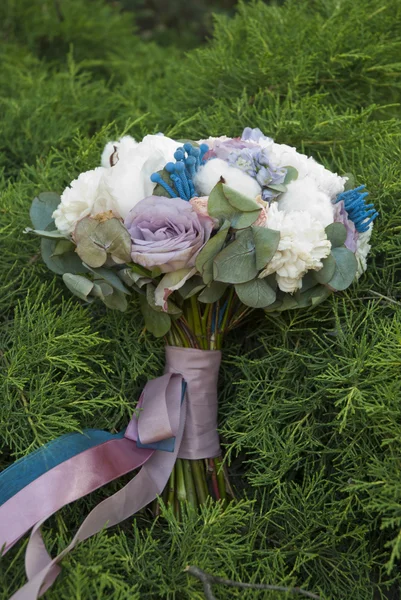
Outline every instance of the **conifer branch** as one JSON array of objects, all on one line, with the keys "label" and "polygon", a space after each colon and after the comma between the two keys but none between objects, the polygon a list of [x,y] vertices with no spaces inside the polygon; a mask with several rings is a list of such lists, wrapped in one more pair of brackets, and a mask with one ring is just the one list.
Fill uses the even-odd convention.
[{"label": "conifer branch", "polygon": [[266,590],[275,591],[300,595],[317,600],[321,600],[319,596],[311,592],[309,592],[298,587],[290,588],[290,587],[267,584],[254,584],[238,582],[216,576],[206,572],[195,566],[187,566],[185,570],[187,572],[191,575],[199,579],[203,584],[205,596],[207,600],[217,600],[212,591],[212,584],[218,584],[245,589]]}]

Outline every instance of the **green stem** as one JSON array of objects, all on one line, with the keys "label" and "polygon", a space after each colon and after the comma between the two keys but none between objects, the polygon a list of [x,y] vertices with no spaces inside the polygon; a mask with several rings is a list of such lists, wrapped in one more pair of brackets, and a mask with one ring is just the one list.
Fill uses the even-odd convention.
[{"label": "green stem", "polygon": [[193,479],[195,484],[199,504],[205,504],[208,494],[205,478],[205,473],[203,467],[203,462],[199,460],[191,460],[191,467],[193,475]]},{"label": "green stem", "polygon": [[187,499],[187,492],[185,484],[184,473],[182,463],[182,459],[177,459],[176,464],[176,486],[177,498],[179,502],[185,502]]},{"label": "green stem", "polygon": [[196,508],[198,505],[195,486],[193,479],[191,466],[189,460],[183,459],[182,464],[184,473],[184,477],[188,500],[190,504]]},{"label": "green stem", "polygon": [[199,311],[199,305],[196,296],[192,296],[190,299],[191,311],[190,311],[193,321],[194,327],[194,331],[195,335],[198,340],[199,344],[202,349],[206,349],[206,345],[201,321]]},{"label": "green stem", "polygon": [[173,507],[174,507],[175,501],[175,474],[176,470],[175,465],[170,476],[168,486],[169,486],[168,497],[168,504]]}]

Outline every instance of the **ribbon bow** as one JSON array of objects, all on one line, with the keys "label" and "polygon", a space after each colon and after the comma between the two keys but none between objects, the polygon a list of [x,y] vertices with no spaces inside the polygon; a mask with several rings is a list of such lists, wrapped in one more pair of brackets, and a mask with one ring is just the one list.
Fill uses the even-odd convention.
[{"label": "ribbon bow", "polygon": [[[64,436],[17,462],[0,474],[0,523],[0,546],[4,553],[33,527],[26,551],[25,564],[28,582],[13,595],[11,600],[35,600],[51,586],[61,570],[57,563],[78,543],[94,535],[106,527],[112,527],[139,511],[161,494],[167,483],[177,458],[204,458],[219,455],[219,447],[216,426],[217,407],[216,384],[221,356],[220,352],[166,347],[166,374],[147,383],[138,404],[139,415],[132,418],[125,432],[113,435],[95,430]],[[94,508],[83,522],[69,545],[53,560],[48,553],[39,530],[44,521],[61,508],[115,479],[140,467],[140,471],[126,486]]]}]

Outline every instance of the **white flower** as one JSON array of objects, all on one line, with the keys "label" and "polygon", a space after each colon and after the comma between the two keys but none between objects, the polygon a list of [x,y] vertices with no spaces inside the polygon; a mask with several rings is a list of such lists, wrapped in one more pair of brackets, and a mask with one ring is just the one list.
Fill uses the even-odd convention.
[{"label": "white flower", "polygon": [[358,265],[357,269],[356,278],[357,279],[366,271],[367,267],[367,257],[370,251],[371,247],[369,243],[372,233],[373,227],[373,223],[371,223],[368,230],[365,232],[358,234],[357,247],[355,255]]},{"label": "white flower", "polygon": [[199,169],[194,179],[195,187],[199,195],[208,196],[216,184],[223,178],[228,186],[248,197],[254,198],[261,193],[261,188],[257,181],[242,171],[229,165],[223,159],[213,158],[206,162],[206,164]]},{"label": "white flower", "polygon": [[321,191],[328,195],[330,199],[334,199],[338,194],[344,191],[344,187],[347,177],[342,177],[330,171],[320,164],[313,158],[297,152],[296,148],[283,144],[272,143],[271,139],[261,137],[257,142],[261,147],[269,149],[269,158],[276,167],[292,166],[298,170],[298,179],[301,180],[305,177],[309,176],[314,179]]},{"label": "white flower", "polygon": [[105,147],[102,154],[101,161],[101,165],[106,168],[110,168],[116,164],[120,158],[123,159],[127,155],[128,151],[138,145],[135,139],[130,136],[124,136],[118,141],[108,142]]},{"label": "white flower", "polygon": [[66,188],[61,196],[61,202],[53,214],[56,226],[59,231],[64,234],[71,234],[75,228],[76,223],[81,219],[89,215],[100,213],[111,209],[112,200],[103,184],[103,177],[105,170],[102,166],[95,169],[82,173]]},{"label": "white flower", "polygon": [[[156,185],[149,179],[152,174],[164,168],[166,163],[174,161],[174,153],[181,144],[163,135],[147,135],[140,143],[136,143],[131,138],[122,138],[116,152],[118,156],[114,166],[105,170],[105,183],[114,201],[114,209],[122,218],[126,217],[131,209],[141,200],[151,195]],[[103,158],[110,152],[110,146],[106,146]]]},{"label": "white flower", "polygon": [[309,270],[319,270],[323,265],[321,261],[329,255],[331,250],[331,243],[327,238],[323,226],[306,211],[297,211],[286,213],[279,210],[277,204],[272,204],[268,212],[266,227],[280,231],[280,239],[277,251],[265,269],[260,273],[259,277],[264,277],[275,272],[279,288],[283,291],[292,293],[301,287],[303,275]]},{"label": "white flower", "polygon": [[279,196],[278,203],[279,210],[289,213],[293,211],[307,211],[311,216],[317,220],[325,227],[333,222],[334,218],[334,207],[328,195],[320,190],[314,179],[309,176],[307,176],[302,179],[298,179],[292,182],[287,185],[287,192]]}]

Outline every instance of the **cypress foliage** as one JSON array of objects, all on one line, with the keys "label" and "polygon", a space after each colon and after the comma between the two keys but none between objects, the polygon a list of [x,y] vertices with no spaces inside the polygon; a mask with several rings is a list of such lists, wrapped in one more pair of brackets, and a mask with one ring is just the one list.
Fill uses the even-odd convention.
[{"label": "cypress foliage", "polygon": [[[120,600],[147,598],[202,599],[202,585],[182,572],[187,563],[234,580],[302,586],[326,599],[398,599],[401,580],[400,372],[401,356],[401,245],[400,121],[399,117],[400,83],[401,4],[396,0],[293,0],[281,6],[259,2],[240,4],[235,19],[217,18],[213,40],[186,55],[145,44],[132,35],[132,21],[99,2],[63,1],[64,19],[60,25],[52,2],[43,0],[19,3],[8,0],[0,6],[2,43],[0,66],[0,215],[1,249],[0,432],[2,469],[50,438],[89,426],[117,430],[126,424],[145,380],[162,372],[163,346],[146,334],[134,301],[126,314],[107,312],[100,306],[81,306],[41,264],[37,240],[24,234],[31,198],[42,189],[62,190],[79,172],[97,166],[104,141],[127,132],[135,136],[162,130],[175,136],[238,135],[245,125],[257,126],[280,142],[296,145],[337,172],[354,172],[358,182],[365,183],[380,213],[374,232],[368,271],[353,288],[332,298],[312,312],[292,312],[275,319],[261,315],[227,341],[221,380],[220,425],[239,501],[224,511],[217,505],[204,506],[201,515],[188,511],[179,524],[167,509],[156,523],[145,513],[80,545],[63,563],[63,574],[46,596],[51,599],[111,597]],[[45,539],[53,553],[60,551],[92,506],[123,485],[120,480],[65,509],[45,527]],[[23,541],[0,561],[0,600],[6,600],[23,581]],[[215,586],[217,598],[286,598],[285,594],[238,590]],[[49,41],[49,28],[35,12],[46,10],[58,36]],[[87,17],[76,20],[78,3]]]}]

